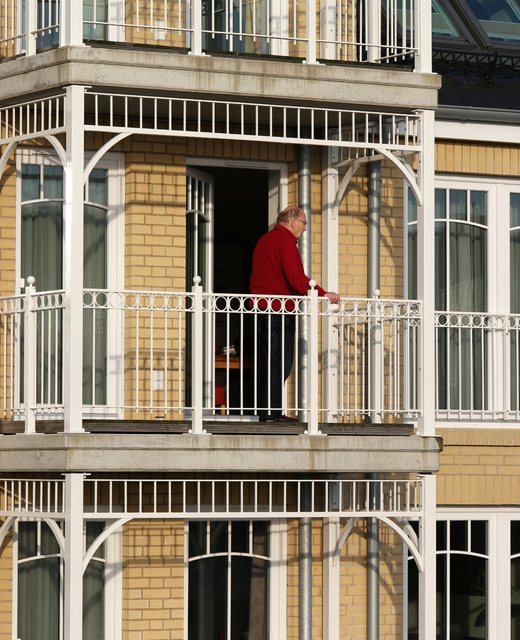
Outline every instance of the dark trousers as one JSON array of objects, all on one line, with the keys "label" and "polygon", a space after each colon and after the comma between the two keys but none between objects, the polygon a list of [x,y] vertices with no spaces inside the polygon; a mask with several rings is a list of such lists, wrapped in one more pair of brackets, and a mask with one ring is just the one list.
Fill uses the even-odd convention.
[{"label": "dark trousers", "polygon": [[290,374],[293,363],[295,343],[295,315],[260,314],[258,315],[257,332],[258,349],[257,370],[257,399],[260,419],[275,418],[282,416],[282,401],[284,384]]}]

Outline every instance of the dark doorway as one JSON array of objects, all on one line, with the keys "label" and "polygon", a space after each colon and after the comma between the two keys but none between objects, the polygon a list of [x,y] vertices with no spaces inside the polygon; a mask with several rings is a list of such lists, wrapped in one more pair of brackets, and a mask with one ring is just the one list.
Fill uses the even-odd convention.
[{"label": "dark doorway", "polygon": [[[243,296],[248,295],[253,252],[259,238],[269,229],[269,170],[219,167],[203,167],[204,172],[214,176],[214,200],[213,229],[214,245],[213,268],[213,292],[230,295],[239,294]],[[228,314],[217,314],[215,322],[215,346],[217,355],[222,354],[225,347],[232,345],[240,366],[229,370],[217,369],[215,375],[215,392],[224,393],[230,411],[228,415],[250,413],[253,402],[253,382],[252,358],[254,347],[254,329],[252,316],[246,315],[242,320],[239,312]],[[237,304],[233,302],[233,308],[237,310]],[[240,406],[243,411],[237,411]]]},{"label": "dark doorway", "polygon": [[204,167],[204,171],[214,176],[214,292],[248,294],[253,251],[260,236],[268,230],[269,171],[263,170],[254,170],[239,168]]}]

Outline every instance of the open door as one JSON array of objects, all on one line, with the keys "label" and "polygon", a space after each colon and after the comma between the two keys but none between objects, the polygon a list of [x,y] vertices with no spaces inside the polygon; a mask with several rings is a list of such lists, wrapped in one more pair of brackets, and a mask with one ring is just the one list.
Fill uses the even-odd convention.
[{"label": "open door", "polygon": [[[191,168],[187,166],[186,177],[186,291],[191,291],[194,277],[198,275],[201,279],[201,285],[204,292],[211,292],[213,288],[213,213],[214,183],[213,176]],[[204,324],[204,407],[211,406],[214,391],[213,374],[213,361],[211,347],[214,343],[212,323],[205,317]],[[188,313],[187,324],[186,355],[186,406],[190,407],[192,399],[191,381],[192,339],[191,318]]]}]

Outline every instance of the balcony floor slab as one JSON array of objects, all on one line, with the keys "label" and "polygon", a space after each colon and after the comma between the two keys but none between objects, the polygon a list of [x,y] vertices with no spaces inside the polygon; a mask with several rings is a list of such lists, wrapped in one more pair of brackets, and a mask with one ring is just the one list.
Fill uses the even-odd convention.
[{"label": "balcony floor slab", "polygon": [[385,436],[365,435],[252,435],[170,434],[61,433],[57,434],[23,434],[0,437],[0,471],[5,472],[93,472],[156,472],[271,473],[276,472],[321,474],[326,473],[430,473],[438,471],[442,440],[435,437],[389,435]]}]

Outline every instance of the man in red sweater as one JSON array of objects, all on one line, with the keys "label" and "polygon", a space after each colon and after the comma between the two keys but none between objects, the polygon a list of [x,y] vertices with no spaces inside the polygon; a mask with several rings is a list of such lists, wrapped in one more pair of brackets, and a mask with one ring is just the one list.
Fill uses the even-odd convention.
[{"label": "man in red sweater", "polygon": [[[276,313],[258,314],[257,334],[258,346],[258,363],[257,372],[259,417],[260,421],[279,422],[294,422],[298,420],[282,414],[283,387],[291,372],[294,354],[295,328],[294,300],[265,300],[259,299],[258,304],[259,309],[270,309]],[[306,296],[309,289],[309,279],[305,274],[297,242],[306,229],[307,224],[305,212],[299,207],[292,205],[280,212],[275,227],[261,237],[254,250],[250,283],[250,293],[256,295],[277,296]],[[337,303],[341,300],[337,293],[327,292],[317,285],[318,296],[328,298],[333,303]]]}]

